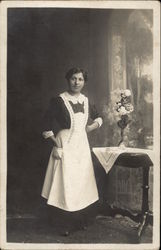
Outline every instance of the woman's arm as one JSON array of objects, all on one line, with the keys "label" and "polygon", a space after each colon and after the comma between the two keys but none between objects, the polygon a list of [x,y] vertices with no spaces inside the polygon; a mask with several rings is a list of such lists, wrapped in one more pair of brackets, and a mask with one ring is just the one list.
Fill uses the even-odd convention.
[{"label": "woman's arm", "polygon": [[52,156],[56,159],[58,160],[62,158],[61,157],[59,153],[60,145],[58,145],[58,143],[56,139],[55,134],[60,128],[59,124],[56,117],[59,110],[60,105],[59,98],[53,98],[50,102],[49,108],[48,109],[44,117],[43,122],[42,134],[44,138],[52,142],[53,146]]},{"label": "woman's arm", "polygon": [[59,146],[57,142],[55,135],[54,137],[53,131],[44,131],[43,133],[43,137],[46,139],[50,140],[53,144],[54,145],[53,152],[52,154],[55,159],[61,159],[61,158],[58,151]]},{"label": "woman's arm", "polygon": [[54,136],[53,127],[52,125],[53,121],[53,117],[57,116],[56,115],[56,109],[54,104],[55,100],[55,98],[52,98],[50,102],[49,106],[43,118],[42,123],[42,135],[44,138],[45,139],[49,139],[49,138]]},{"label": "woman's arm", "polygon": [[86,129],[87,133],[92,131],[93,130],[97,129],[97,128],[101,127],[101,126],[103,122],[102,118],[97,111],[95,106],[90,104],[89,102],[89,117],[93,120],[92,124],[88,125],[87,125]]},{"label": "woman's arm", "polygon": [[42,134],[44,138],[50,140],[57,148],[58,146],[58,144],[55,136],[53,132],[54,131],[44,131]]},{"label": "woman's arm", "polygon": [[94,122],[90,125],[87,125],[86,128],[86,132],[88,133],[98,128],[99,128],[99,126],[98,122]]}]

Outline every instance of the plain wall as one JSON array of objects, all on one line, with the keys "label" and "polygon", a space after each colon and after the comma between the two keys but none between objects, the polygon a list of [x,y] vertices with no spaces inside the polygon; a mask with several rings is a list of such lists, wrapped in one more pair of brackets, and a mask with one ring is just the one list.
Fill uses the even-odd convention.
[{"label": "plain wall", "polygon": [[[47,9],[35,8],[15,8],[13,9],[8,9],[8,41],[7,64],[7,87],[8,91],[7,100],[7,109],[8,115],[7,122],[8,128],[7,132],[8,150],[8,212],[13,214],[20,213],[34,213],[38,211],[42,204],[42,200],[40,196],[49,155],[51,148],[51,144],[46,142],[42,137],[41,132],[41,124],[42,118],[51,98],[66,89],[66,85],[65,74],[68,69],[74,66],[82,67],[89,72],[89,81],[84,91],[96,105],[100,111],[100,98],[108,96],[108,67],[107,62],[108,52],[107,48],[108,40],[108,21],[111,10],[66,9],[59,9],[53,8]],[[97,141],[98,136],[95,135],[91,145],[101,145],[101,138]]]}]

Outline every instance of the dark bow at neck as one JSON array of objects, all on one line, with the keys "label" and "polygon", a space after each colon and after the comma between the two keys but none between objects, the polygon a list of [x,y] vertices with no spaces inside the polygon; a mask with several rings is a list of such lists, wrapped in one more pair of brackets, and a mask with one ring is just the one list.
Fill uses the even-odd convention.
[{"label": "dark bow at neck", "polygon": [[74,113],[76,113],[80,112],[84,113],[84,101],[82,104],[78,102],[75,104],[73,102],[69,101],[69,102],[72,107]]}]

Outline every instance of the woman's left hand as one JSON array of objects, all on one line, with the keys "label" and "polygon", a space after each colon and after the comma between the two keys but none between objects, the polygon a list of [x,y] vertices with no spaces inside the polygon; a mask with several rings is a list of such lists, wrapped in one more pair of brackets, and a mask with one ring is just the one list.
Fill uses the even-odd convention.
[{"label": "woman's left hand", "polygon": [[90,125],[87,125],[86,128],[86,132],[88,133],[98,128],[99,127],[98,122],[94,122]]}]

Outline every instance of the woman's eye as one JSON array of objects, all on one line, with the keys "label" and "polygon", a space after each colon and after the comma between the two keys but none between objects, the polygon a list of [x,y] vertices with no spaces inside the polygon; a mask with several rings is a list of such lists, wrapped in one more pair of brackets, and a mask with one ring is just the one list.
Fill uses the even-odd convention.
[{"label": "woman's eye", "polygon": [[83,81],[85,79],[81,78],[78,78],[72,77],[71,80],[74,81],[78,80],[79,81]]}]

